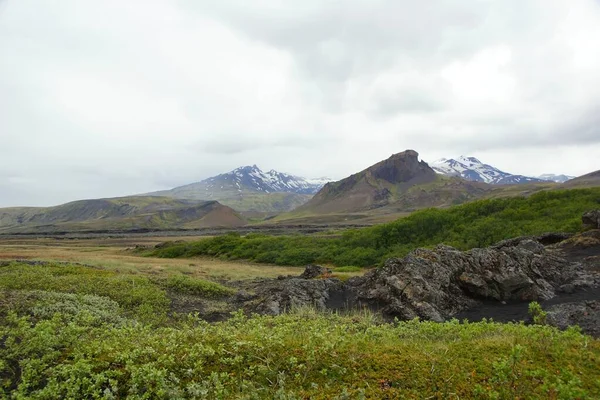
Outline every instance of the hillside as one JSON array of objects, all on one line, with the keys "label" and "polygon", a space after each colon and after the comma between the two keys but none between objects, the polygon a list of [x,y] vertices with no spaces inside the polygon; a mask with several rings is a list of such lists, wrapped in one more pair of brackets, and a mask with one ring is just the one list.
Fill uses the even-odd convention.
[{"label": "hillside", "polygon": [[288,216],[362,212],[373,210],[391,212],[413,211],[420,208],[451,205],[477,198],[490,189],[486,184],[475,182],[470,182],[457,178],[440,176],[423,161],[418,161],[418,152],[411,150],[399,153],[343,180],[326,184],[311,200]]},{"label": "hillside", "polygon": [[0,233],[45,232],[107,230],[164,229],[189,229],[220,226],[229,227],[244,225],[246,221],[234,210],[215,201],[200,202],[189,200],[180,200],[168,198],[132,196],[119,198],[86,200],[77,201],[53,207],[21,207],[0,209]]},{"label": "hillside", "polygon": [[589,187],[600,186],[600,170],[581,176],[570,180],[569,180],[561,186],[567,188],[580,187]]},{"label": "hillside", "polygon": [[214,200],[243,212],[279,212],[292,210],[308,201],[323,185],[327,180],[327,178],[309,180],[304,178],[271,170],[265,172],[255,165],[238,168],[232,171],[169,190],[150,193],[147,195],[156,196],[164,196],[181,199],[208,200]]}]

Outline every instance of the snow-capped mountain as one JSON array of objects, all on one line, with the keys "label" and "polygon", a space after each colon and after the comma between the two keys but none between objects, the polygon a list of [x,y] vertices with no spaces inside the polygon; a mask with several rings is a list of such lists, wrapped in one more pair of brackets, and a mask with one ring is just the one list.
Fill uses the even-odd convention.
[{"label": "snow-capped mountain", "polygon": [[575,176],[571,176],[562,174],[561,175],[551,174],[544,174],[537,177],[537,178],[548,181],[551,181],[559,183],[563,183],[567,181],[575,178]]},{"label": "snow-capped mountain", "polygon": [[230,172],[206,179],[200,182],[205,184],[207,188],[221,188],[225,185],[234,185],[239,191],[243,189],[267,193],[282,192],[304,194],[314,194],[326,183],[331,180],[327,178],[308,179],[272,170],[265,172],[255,165],[240,167]]},{"label": "snow-capped mountain", "polygon": [[255,165],[240,167],[229,172],[205,179],[201,181],[163,191],[151,193],[148,195],[173,197],[179,199],[216,200],[239,211],[276,212],[289,211],[306,202],[326,183],[331,180],[327,178],[307,179],[273,170],[265,172]]},{"label": "snow-capped mountain", "polygon": [[466,180],[483,182],[491,184],[519,184],[537,182],[544,182],[544,180],[537,178],[511,174],[500,170],[490,165],[483,163],[476,158],[461,156],[456,159],[447,159],[443,158],[432,163],[430,165],[438,174],[459,176]]}]

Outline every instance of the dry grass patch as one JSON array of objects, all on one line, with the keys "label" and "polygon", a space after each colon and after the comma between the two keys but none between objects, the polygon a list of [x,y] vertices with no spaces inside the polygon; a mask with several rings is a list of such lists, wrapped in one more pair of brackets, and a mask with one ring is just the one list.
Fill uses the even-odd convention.
[{"label": "dry grass patch", "polygon": [[[0,239],[0,259],[25,259],[83,263],[113,271],[123,273],[160,275],[165,274],[182,274],[194,277],[217,280],[236,280],[251,279],[259,277],[274,278],[280,275],[294,275],[302,272],[297,268],[255,264],[239,261],[225,261],[207,258],[173,259],[165,259],[150,257],[141,257],[128,250],[137,244],[150,246],[166,239],[161,237],[140,238],[139,243],[130,238],[84,239],[75,240],[22,238],[16,239]],[[198,239],[193,237],[184,237],[189,240]]]}]

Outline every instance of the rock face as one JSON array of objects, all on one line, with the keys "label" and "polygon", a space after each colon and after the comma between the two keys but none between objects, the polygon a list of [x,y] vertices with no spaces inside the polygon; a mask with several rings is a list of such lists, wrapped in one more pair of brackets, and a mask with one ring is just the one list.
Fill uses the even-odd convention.
[{"label": "rock face", "polygon": [[586,333],[595,337],[600,337],[600,301],[587,301],[579,303],[570,303],[560,304],[552,307],[548,310],[547,321],[548,323],[561,329],[565,329],[570,326],[577,325]]},{"label": "rock face", "polygon": [[573,237],[565,234],[546,234],[536,238],[524,237],[507,240],[490,247],[463,252],[445,245],[438,245],[434,250],[418,249],[403,258],[392,258],[387,260],[383,268],[373,270],[361,277],[352,278],[346,282],[331,278],[329,269],[316,265],[309,265],[300,276],[281,277],[276,280],[262,280],[250,290],[256,294],[245,299],[243,306],[246,310],[263,314],[277,315],[295,307],[312,306],[318,309],[367,307],[380,311],[384,317],[406,319],[419,318],[436,321],[443,321],[484,301],[507,302],[524,302],[548,300],[559,294],[576,292],[580,289],[595,287],[600,284],[600,280],[577,259],[567,259],[562,247],[549,246],[550,252],[541,242],[554,243],[562,238],[569,237],[564,243],[575,240],[581,235]]},{"label": "rock face", "polygon": [[593,210],[586,212],[582,217],[582,221],[584,225],[585,226],[592,229],[600,229],[600,210]]},{"label": "rock face", "polygon": [[493,247],[462,252],[448,246],[440,245],[433,250],[418,249],[402,259],[394,258],[388,260],[383,268],[371,272],[362,277],[350,280],[348,284],[356,291],[356,298],[359,303],[376,305],[385,316],[403,319],[420,318],[437,321],[442,321],[461,311],[476,305],[478,300],[515,301],[528,301],[549,299],[561,291],[572,291],[578,288],[593,285],[594,279],[585,272],[580,263],[572,263],[545,250],[544,246],[535,240],[523,238],[519,240],[503,242]]},{"label": "rock face", "polygon": [[389,158],[376,164],[368,169],[374,178],[384,180],[391,183],[399,183],[408,182],[416,178],[422,178],[426,181],[428,178],[435,177],[435,172],[423,161],[419,161],[417,152],[413,150],[407,150],[393,155]]},{"label": "rock face", "polygon": [[312,279],[317,278],[317,277],[326,275],[331,274],[331,270],[328,269],[318,265],[310,265],[306,266],[305,270],[300,276],[300,278],[307,279]]},{"label": "rock face", "polygon": [[294,277],[267,282],[259,287],[256,293],[254,300],[246,305],[247,310],[261,314],[276,315],[289,311],[296,307],[310,306],[320,310],[325,310],[330,296],[331,292],[339,290],[343,287],[343,283],[337,279],[308,279]]}]

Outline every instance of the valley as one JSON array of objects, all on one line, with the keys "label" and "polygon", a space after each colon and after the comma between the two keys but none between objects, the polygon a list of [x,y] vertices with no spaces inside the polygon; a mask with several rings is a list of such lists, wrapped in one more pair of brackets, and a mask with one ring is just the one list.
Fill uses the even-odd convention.
[{"label": "valley", "polygon": [[[597,171],[562,183],[515,178],[519,183],[497,184],[439,172],[421,160],[416,151],[406,150],[337,182],[309,181],[252,166],[169,191],[117,198],[77,201],[54,207],[17,207],[0,209],[0,334],[6,341],[0,352],[0,394],[27,397],[92,397],[101,392],[108,398],[347,398],[446,397],[450,392],[465,398],[513,398],[517,397],[594,398],[600,395],[597,368],[600,352],[600,187]],[[507,368],[515,372],[507,386]]]}]

